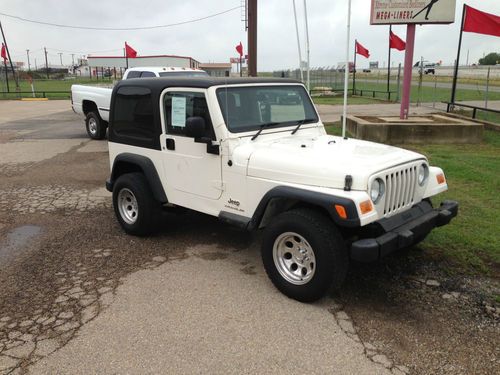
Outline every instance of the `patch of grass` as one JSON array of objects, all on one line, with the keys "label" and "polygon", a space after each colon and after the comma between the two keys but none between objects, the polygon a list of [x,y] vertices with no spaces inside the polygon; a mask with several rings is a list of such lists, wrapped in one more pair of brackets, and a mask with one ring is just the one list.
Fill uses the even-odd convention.
[{"label": "patch of grass", "polygon": [[[476,119],[483,120],[495,123],[500,124],[500,114],[492,112],[478,110],[476,115]],[[472,113],[473,111],[468,109],[460,109],[453,112],[467,117],[471,117],[472,119]]]},{"label": "patch of grass", "polygon": [[430,249],[458,262],[462,267],[487,273],[491,273],[500,263],[500,242],[499,227],[500,207],[499,203],[500,181],[500,132],[485,131],[483,144],[477,145],[442,145],[412,146],[413,149],[426,155],[432,165],[437,165],[445,171],[449,188],[447,192],[433,199],[435,205],[445,199],[453,199],[459,201],[460,207],[458,216],[451,224],[432,232],[422,245],[425,249]]},{"label": "patch of grass", "polygon": [[[451,88],[446,88],[422,86],[421,88],[420,99],[421,102],[432,102],[449,101],[451,96]],[[456,94],[456,101],[475,100],[484,100],[484,93],[483,89],[472,90],[468,89],[457,89]],[[356,91],[363,90],[379,90],[383,91],[387,89],[387,85],[384,83],[370,82],[360,82],[356,81]],[[417,102],[419,98],[419,92],[417,86],[412,86],[410,98],[411,102]],[[490,100],[500,100],[500,92],[489,92],[488,96]],[[390,88],[392,92],[397,90],[396,84],[391,84]]]},{"label": "patch of grass", "polygon": [[[480,273],[498,276],[500,261],[500,132],[485,130],[483,142],[479,144],[461,145],[419,145],[405,146],[428,157],[430,164],[441,167],[445,172],[449,187],[448,191],[433,198],[433,203],[437,205],[444,200],[450,199],[459,201],[459,215],[448,225],[434,230],[419,246],[427,251],[433,257],[442,258],[459,269],[474,273]],[[325,128],[329,134],[340,135],[342,126],[338,123],[326,124]]]},{"label": "patch of grass", "polygon": [[[60,91],[57,93],[46,93],[46,97],[53,99],[67,99],[70,97],[69,93],[71,89],[71,85],[76,84],[103,85],[112,85],[112,80],[107,79],[103,81],[101,79],[97,81],[96,79],[91,80],[87,78],[78,78],[76,79],[54,80],[39,79],[33,81],[34,88],[37,93],[36,96],[41,97],[44,95],[40,92]],[[31,90],[31,86],[27,80],[20,80],[19,84],[21,92],[29,92],[17,95],[14,82],[9,82],[10,86],[10,93],[0,92],[0,99],[14,99],[20,97],[32,97]]]},{"label": "patch of grass", "polygon": [[[316,104],[343,105],[344,100],[343,96],[318,96],[313,98],[313,102]],[[348,96],[348,105],[367,104],[379,104],[384,102],[389,103],[385,101],[377,99],[366,97],[352,96]]]},{"label": "patch of grass", "polygon": [[[432,75],[430,74],[421,76],[424,82],[434,82],[436,81],[440,83],[452,83],[454,77],[450,76],[440,75],[438,70],[436,75]],[[462,84],[473,84],[485,87],[486,83],[486,75],[483,77],[461,77],[459,73],[457,83]],[[356,78],[368,79],[381,82],[382,81],[387,81],[387,74],[366,73],[358,72],[356,74]],[[500,86],[500,79],[494,77],[490,77],[489,86]],[[418,82],[419,78],[419,74],[417,70],[414,70],[412,76],[412,82]],[[397,74],[395,74],[395,69],[391,69],[391,80],[397,81]]]},{"label": "patch of grass", "polygon": [[337,136],[341,136],[342,134],[342,130],[341,123],[339,122],[335,122],[331,123],[324,123],[325,130],[326,130],[328,134],[334,135]]}]

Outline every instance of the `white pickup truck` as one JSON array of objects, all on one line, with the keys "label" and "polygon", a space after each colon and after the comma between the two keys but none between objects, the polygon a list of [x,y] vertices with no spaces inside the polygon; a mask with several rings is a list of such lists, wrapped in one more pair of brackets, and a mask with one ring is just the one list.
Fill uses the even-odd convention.
[{"label": "white pickup truck", "polygon": [[[87,133],[90,138],[99,140],[105,137],[108,125],[110,104],[113,86],[100,86],[72,85],[71,90],[71,98],[72,106],[74,113],[85,115],[85,122]],[[207,77],[208,75],[204,70],[179,67],[136,67],[127,69],[122,79],[124,80],[135,78],[167,77]]]}]

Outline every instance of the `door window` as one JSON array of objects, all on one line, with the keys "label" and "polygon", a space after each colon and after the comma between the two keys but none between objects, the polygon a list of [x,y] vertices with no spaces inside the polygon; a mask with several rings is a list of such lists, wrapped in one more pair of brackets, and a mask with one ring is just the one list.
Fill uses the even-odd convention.
[{"label": "door window", "polygon": [[206,132],[205,136],[215,140],[215,136],[205,96],[203,93],[187,92],[167,92],[164,97],[164,107],[166,130],[168,134],[185,136],[185,126],[187,118],[196,116],[197,117],[201,117],[205,120]]}]

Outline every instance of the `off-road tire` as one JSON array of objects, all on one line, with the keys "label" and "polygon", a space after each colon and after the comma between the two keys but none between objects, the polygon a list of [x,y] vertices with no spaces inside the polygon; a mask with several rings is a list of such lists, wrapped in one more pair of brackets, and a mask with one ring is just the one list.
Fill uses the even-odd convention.
[{"label": "off-road tire", "polygon": [[113,188],[113,205],[115,214],[121,226],[126,233],[137,236],[144,236],[156,233],[159,230],[161,221],[161,203],[156,200],[146,179],[142,173],[128,173],[120,176],[116,181]]},{"label": "off-road tire", "polygon": [[[338,289],[344,281],[347,273],[349,262],[348,255],[345,244],[341,235],[331,220],[320,212],[313,209],[301,208],[285,212],[279,215],[265,228],[261,250],[261,254],[265,270],[273,283],[282,293],[293,299],[303,302],[311,302],[320,299],[331,289]],[[274,247],[278,245],[279,237],[289,233],[295,233],[300,235],[312,249],[315,261],[314,268],[314,273],[309,281],[301,285],[296,285],[285,278],[280,272],[274,255],[275,251]]]},{"label": "off-road tire", "polygon": [[92,139],[96,140],[100,140],[104,139],[106,134],[107,128],[107,124],[100,116],[97,112],[92,111],[87,113],[85,121],[87,134]]}]

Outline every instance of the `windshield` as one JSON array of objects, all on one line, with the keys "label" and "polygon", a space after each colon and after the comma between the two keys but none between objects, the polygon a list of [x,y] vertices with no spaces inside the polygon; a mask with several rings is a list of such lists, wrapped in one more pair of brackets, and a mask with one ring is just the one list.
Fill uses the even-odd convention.
[{"label": "windshield", "polygon": [[169,72],[160,72],[159,75],[161,77],[207,77],[208,75],[206,72],[202,71],[173,71]]},{"label": "windshield", "polygon": [[258,86],[236,87],[226,87],[217,89],[217,97],[226,123],[228,128],[231,132],[242,132],[255,130],[259,130],[264,123],[268,127],[277,127],[292,126],[302,121],[306,123],[318,122],[318,118],[310,99],[303,86],[281,85],[277,86]]}]

